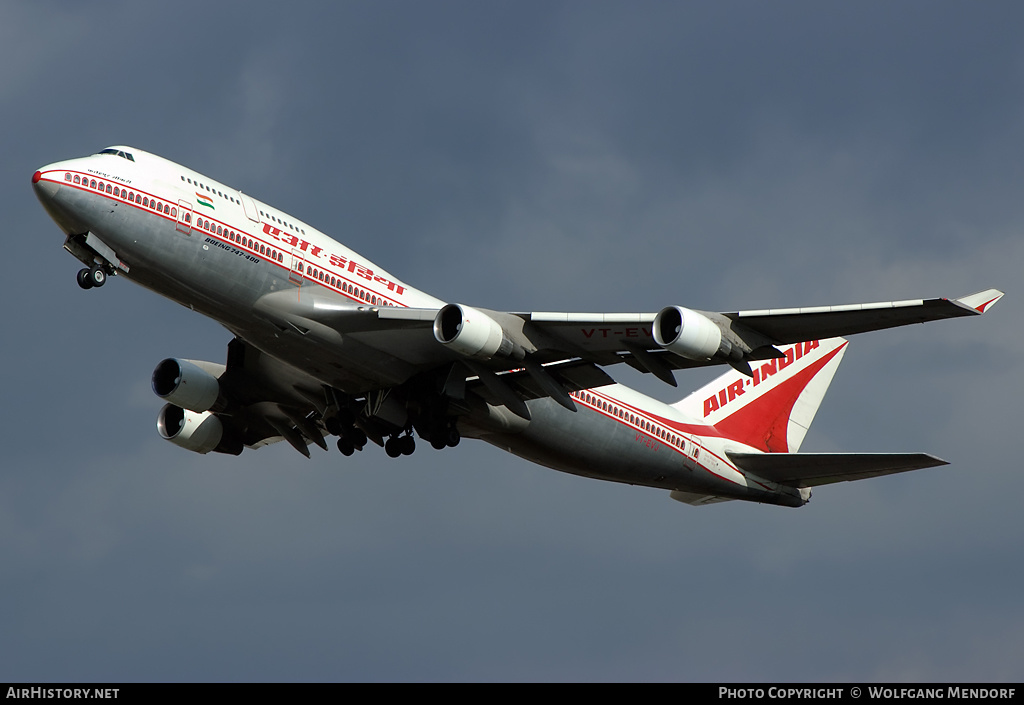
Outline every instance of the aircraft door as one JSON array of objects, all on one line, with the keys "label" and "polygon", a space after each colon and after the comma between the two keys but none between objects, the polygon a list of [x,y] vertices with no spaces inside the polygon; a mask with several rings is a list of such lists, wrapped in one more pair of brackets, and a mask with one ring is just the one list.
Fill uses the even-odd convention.
[{"label": "aircraft door", "polygon": [[258,210],[254,202],[251,198],[240,192],[239,193],[239,197],[242,203],[245,214],[252,221],[258,223],[260,222],[258,214]]},{"label": "aircraft door", "polygon": [[178,231],[187,235],[191,235],[192,219],[193,215],[191,202],[183,200],[179,200],[176,227]]},{"label": "aircraft door", "polygon": [[304,267],[304,253],[297,248],[292,250],[292,255],[289,276],[289,281],[298,286],[302,286]]}]

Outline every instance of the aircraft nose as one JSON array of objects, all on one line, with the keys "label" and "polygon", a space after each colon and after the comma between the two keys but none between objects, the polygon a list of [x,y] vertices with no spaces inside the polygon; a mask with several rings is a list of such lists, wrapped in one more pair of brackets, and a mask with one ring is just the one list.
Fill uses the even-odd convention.
[{"label": "aircraft nose", "polygon": [[48,179],[43,179],[43,170],[37,170],[32,177],[32,184],[38,198],[45,203],[51,200],[56,196],[60,189],[60,184]]},{"label": "aircraft nose", "polygon": [[35,195],[45,211],[61,228],[66,235],[75,232],[84,232],[83,224],[72,206],[65,202],[67,193],[61,190],[65,180],[70,180],[70,172],[64,170],[60,163],[45,166],[35,172],[32,177],[32,184]]}]

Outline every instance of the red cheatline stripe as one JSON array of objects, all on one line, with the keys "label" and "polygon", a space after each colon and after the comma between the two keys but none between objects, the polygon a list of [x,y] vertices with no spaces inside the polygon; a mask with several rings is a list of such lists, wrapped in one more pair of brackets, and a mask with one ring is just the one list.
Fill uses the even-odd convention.
[{"label": "red cheatline stripe", "polygon": [[[407,307],[407,305],[367,287],[358,281],[346,279],[334,271],[334,275],[339,281],[346,281],[353,286],[358,288],[370,295],[375,295],[383,302],[387,302],[396,307]],[[305,280],[317,283],[359,304],[373,305],[355,295],[344,291],[340,286],[334,287],[311,276],[304,272],[302,276]],[[219,224],[224,228],[232,229],[263,244],[268,247],[282,252],[287,259],[288,253],[281,248],[267,241],[254,236],[243,230],[214,219],[209,219],[214,223]],[[70,188],[74,188],[85,192],[108,197],[106,193],[89,187],[78,184],[68,183],[62,179],[48,178],[47,180]],[[225,236],[221,237],[202,228],[192,223],[193,230],[222,241],[238,248],[239,243],[233,242]],[[167,199],[135,187],[121,186],[126,190],[132,190],[140,196],[145,195],[151,199],[158,199],[164,202],[169,206],[174,204]],[[176,220],[162,212],[148,209],[140,204],[118,200],[148,213],[173,221]],[[286,262],[279,262],[272,258],[261,255],[268,262],[282,269],[291,270]],[[331,272],[330,268],[323,266],[317,262],[314,266],[326,272]],[[71,171],[83,176],[83,178],[89,178],[88,174],[78,171]],[[57,170],[62,174],[69,170]],[[59,172],[47,172],[48,175]],[[197,197],[203,198],[200,194],[196,193]],[[42,174],[38,172],[41,180]],[[109,182],[116,185],[116,182]]]}]

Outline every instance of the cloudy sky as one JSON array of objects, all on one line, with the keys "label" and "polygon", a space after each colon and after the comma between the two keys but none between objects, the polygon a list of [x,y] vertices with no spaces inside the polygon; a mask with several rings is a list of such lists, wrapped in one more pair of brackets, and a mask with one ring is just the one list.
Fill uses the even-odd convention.
[{"label": "cloudy sky", "polygon": [[[585,2],[87,3],[13,0],[0,5],[0,197],[8,220],[0,380],[6,410],[0,428],[0,681],[267,680],[632,680],[773,681],[1020,680],[1024,674],[1024,522],[1019,508],[1024,482],[1017,452],[1024,330],[1017,283],[1024,260],[1024,9],[1014,2]],[[123,143],[163,155],[285,209],[441,299],[508,310],[654,311],[669,304],[723,310],[961,295],[996,286],[1009,294],[989,315],[856,337],[804,445],[804,451],[928,451],[952,462],[948,467],[820,489],[802,510],[733,502],[699,509],[672,502],[665,492],[582,479],[539,468],[478,442],[393,460],[376,448],[349,458],[314,448],[311,462],[283,444],[234,457],[193,455],[158,438],[149,376],[168,355],[222,361],[230,335],[215,324],[120,278],[86,293],[74,283],[78,265],[31,193],[30,176],[42,164],[95,151]],[[672,402],[682,394],[627,370],[612,370],[618,379]],[[683,390],[705,383],[706,371],[679,374]]]}]

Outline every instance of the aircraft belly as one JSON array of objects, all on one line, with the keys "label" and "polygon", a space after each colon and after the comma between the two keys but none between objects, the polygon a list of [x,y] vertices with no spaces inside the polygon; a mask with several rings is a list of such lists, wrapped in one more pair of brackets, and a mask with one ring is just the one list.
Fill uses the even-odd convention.
[{"label": "aircraft belly", "polygon": [[523,433],[483,435],[482,439],[520,456],[559,471],[599,479],[668,489],[691,488],[701,480],[686,463],[683,455],[657,438],[637,431],[583,407],[572,413],[550,399],[537,399],[528,403],[532,418]]},{"label": "aircraft belly", "polygon": [[800,506],[786,493],[735,472],[728,472],[703,451],[700,463],[696,463],[679,449],[594,411],[580,407],[574,414],[547,398],[528,402],[532,419],[522,433],[501,433],[479,434],[482,440],[531,461],[562,472],[608,481],[789,506]]},{"label": "aircraft belly", "polygon": [[250,321],[248,326],[236,327],[225,324],[234,333],[262,351],[345,393],[358,394],[377,389],[396,386],[416,373],[400,360],[388,360],[379,351],[369,348],[334,331],[325,331],[322,336],[305,335],[293,330],[282,330],[272,326],[254,327]]}]

